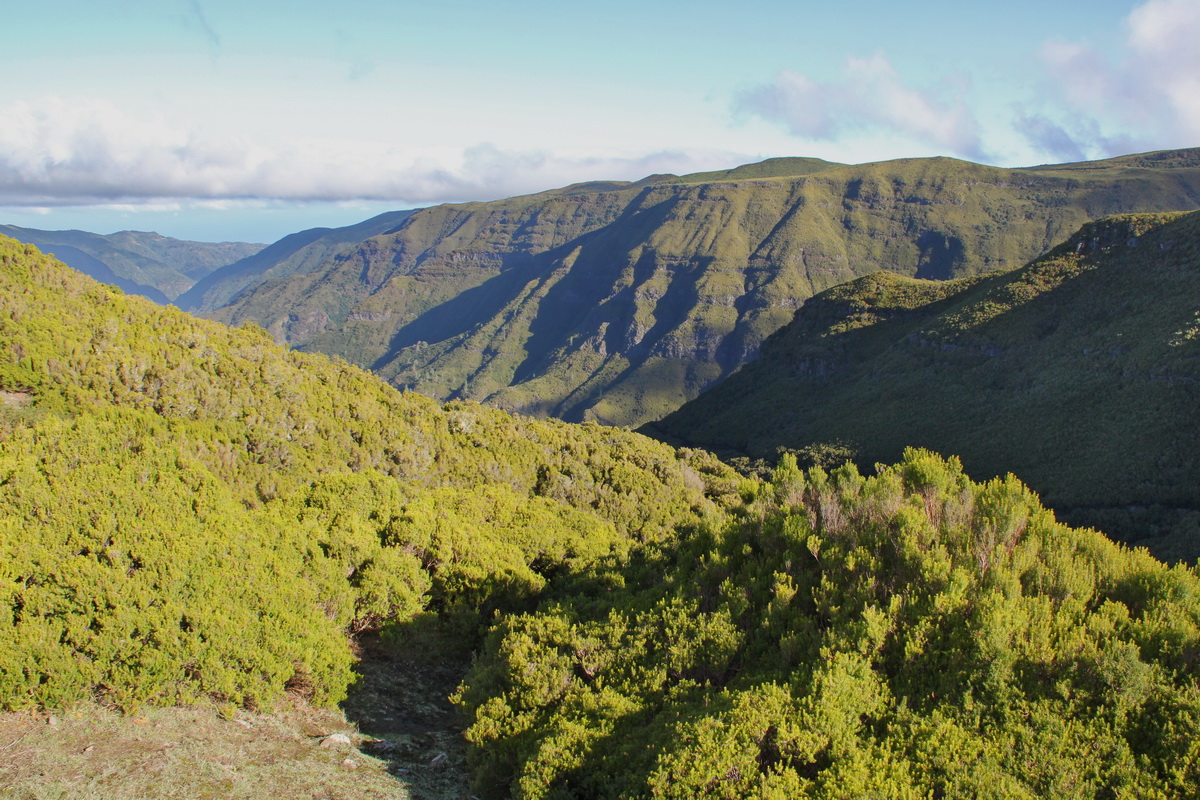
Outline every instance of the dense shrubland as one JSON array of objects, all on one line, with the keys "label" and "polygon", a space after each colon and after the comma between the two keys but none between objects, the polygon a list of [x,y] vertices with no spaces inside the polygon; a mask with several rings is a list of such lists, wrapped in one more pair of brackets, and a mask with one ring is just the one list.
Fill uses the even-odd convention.
[{"label": "dense shrubland", "polygon": [[292,691],[329,705],[341,699],[353,677],[352,637],[382,631],[398,647],[422,648],[419,623],[431,619],[480,650],[457,698],[468,718],[472,766],[481,795],[524,797],[1179,797],[1200,794],[1197,742],[1200,724],[1200,583],[1190,567],[1169,567],[1091,531],[1066,528],[1014,477],[974,484],[957,461],[914,449],[868,478],[850,466],[802,471],[790,456],[762,478],[741,478],[704,453],[669,448],[626,431],[529,420],[466,403],[444,405],[393,390],[347,364],[278,349],[256,328],[230,330],[102,288],[29,249],[0,239],[0,708],[53,708],[93,699],[125,709],[206,699],[257,709]]},{"label": "dense shrubland", "polygon": [[1167,568],[1144,553],[1124,550],[1096,532],[1065,528],[1015,478],[971,483],[956,460],[910,450],[901,463],[864,478],[852,467],[801,472],[787,455],[769,481],[744,485],[745,506],[726,522],[700,524],[669,547],[645,548],[627,567],[609,575],[584,577],[532,614],[510,616],[495,628],[459,695],[473,719],[469,732],[480,791],[524,797],[1185,797],[1200,791],[1197,767],[1200,701],[1197,677],[1200,583],[1189,567]]},{"label": "dense shrubland", "polygon": [[466,636],[486,613],[532,603],[552,575],[623,555],[633,542],[661,540],[682,523],[716,513],[715,500],[735,486],[731,473],[708,455],[673,451],[625,431],[528,420],[464,402],[441,407],[424,397],[396,392],[355,367],[278,348],[257,328],[227,329],[101,286],[24,246],[0,240],[0,465],[0,702],[0,707],[55,706],[93,697],[123,707],[209,697],[237,704],[261,706],[293,689],[328,704],[344,697],[352,660],[347,636],[397,625],[426,612],[452,616]]}]

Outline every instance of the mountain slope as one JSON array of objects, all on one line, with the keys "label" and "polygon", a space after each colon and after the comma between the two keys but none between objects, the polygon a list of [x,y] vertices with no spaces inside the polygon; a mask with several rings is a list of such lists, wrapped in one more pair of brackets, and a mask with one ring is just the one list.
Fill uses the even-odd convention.
[{"label": "mountain slope", "polygon": [[215,243],[185,241],[146,232],[126,231],[105,235],[73,230],[63,231],[46,231],[0,224],[0,233],[36,246],[45,252],[52,253],[70,266],[102,282],[117,286],[128,293],[141,295],[160,303],[169,302],[212,271],[257,252],[263,245],[231,242]]},{"label": "mountain slope", "polygon": [[177,306],[190,311],[207,311],[228,304],[242,289],[268,280],[285,278],[296,273],[310,271],[320,264],[368,238],[393,231],[411,215],[411,210],[385,213],[355,225],[335,229],[317,228],[292,234],[242,259],[228,264],[197,280],[196,284],[176,299]]},{"label": "mountain slope", "polygon": [[[105,796],[139,796],[182,785],[210,794],[294,795],[296,786],[324,796],[467,795],[452,776],[458,750],[427,728],[442,683],[407,680],[358,701],[378,753],[389,759],[395,787],[351,750],[315,745],[311,728],[283,730],[265,711],[286,694],[297,709],[338,702],[352,676],[352,639],[364,636],[396,661],[451,651],[469,675],[453,697],[468,717],[469,764],[478,796],[545,797],[1192,797],[1198,794],[1200,584],[1195,573],[1058,523],[1015,477],[973,484],[957,461],[914,450],[869,478],[851,467],[803,472],[785,457],[768,480],[735,478],[720,462],[618,429],[525,419],[462,401],[445,405],[394,390],[344,362],[276,347],[256,328],[227,329],[98,285],[28,247],[0,238],[0,709],[53,709],[56,717],[28,714],[8,740],[9,782],[26,794],[103,785]],[[180,739],[186,717],[92,714],[91,700],[122,710],[214,700],[227,723],[201,713]]]},{"label": "mountain slope", "polygon": [[1089,224],[1052,252],[1021,270],[937,284],[881,272],[819,294],[801,306],[793,321],[764,344],[760,357],[720,385],[645,430],[668,439],[763,456],[782,446],[799,449],[839,444],[865,465],[895,459],[909,444],[960,455],[969,473],[981,477],[1016,472],[1071,521],[1098,525],[1107,532],[1153,546],[1164,557],[1194,559],[1200,552],[1200,429],[1195,425],[1200,389],[1200,214],[1119,216]]},{"label": "mountain slope", "polygon": [[711,456],[675,451],[631,432],[529,420],[462,402],[442,408],[426,397],[398,392],[345,362],[284,350],[255,328],[230,329],[108,288],[15,241],[0,237],[0,709],[68,705],[91,698],[125,709],[206,698],[247,707],[265,707],[291,691],[328,705],[341,699],[352,676],[349,636],[405,625],[422,616],[442,615],[466,643],[491,613],[527,603],[544,589],[550,577],[619,557],[637,542],[660,540],[718,510],[712,498],[729,490],[733,476]]},{"label": "mountain slope", "polygon": [[754,356],[761,341],[788,321],[801,301],[819,291],[882,268],[921,278],[948,279],[1019,266],[1048,249],[1090,219],[1110,213],[1194,209],[1200,201],[1200,149],[1074,165],[1004,170],[948,159],[916,159],[852,166],[786,158],[699,176],[654,176],[636,184],[588,184],[504,201],[435,207],[416,212],[396,231],[372,238],[313,269],[246,288],[232,303],[209,314],[226,322],[254,321],[297,348],[336,354],[369,368],[394,384],[441,398],[464,397],[533,414],[631,425],[668,413]]}]

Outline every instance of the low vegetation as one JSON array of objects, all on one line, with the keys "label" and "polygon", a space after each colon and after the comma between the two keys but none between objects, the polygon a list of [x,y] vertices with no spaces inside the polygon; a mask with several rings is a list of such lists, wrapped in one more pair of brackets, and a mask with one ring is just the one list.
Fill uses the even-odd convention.
[{"label": "low vegetation", "polygon": [[461,402],[443,408],[422,397],[399,393],[352,366],[279,349],[257,328],[230,330],[101,286],[12,241],[0,242],[0,388],[17,401],[5,402],[0,426],[0,708],[52,707],[92,698],[122,708],[209,698],[234,705],[262,708],[292,690],[326,705],[342,700],[352,676],[348,633],[370,632],[433,610],[456,620],[466,636],[495,609],[532,601],[554,572],[620,556],[632,543],[665,538],[680,524],[715,512],[714,497],[729,489],[730,472],[709,456],[675,451],[624,431],[531,421]]},{"label": "low vegetation", "polygon": [[[598,425],[532,420],[461,401],[444,405],[394,389],[344,362],[282,349],[254,326],[231,330],[100,286],[26,246],[0,239],[0,710],[1,752],[0,787],[33,787],[34,796],[139,796],[151,771],[160,792],[385,797],[389,768],[416,793],[462,794],[456,749],[437,750],[454,729],[437,699],[471,665],[454,697],[463,717],[474,793],[489,797],[1180,797],[1200,794],[1199,579],[1189,566],[1170,567],[1090,531],[1065,527],[1013,476],[973,483],[958,460],[915,449],[866,476],[852,465],[802,470],[790,454],[762,477],[741,477],[711,456]],[[381,761],[317,747],[303,720],[337,703],[383,737]],[[96,751],[135,765],[127,769],[97,765]],[[40,754],[51,739],[71,751],[58,760]],[[379,697],[390,683],[411,712]],[[392,669],[367,670],[368,649]]]},{"label": "low vegetation", "polygon": [[495,627],[458,696],[470,713],[477,790],[495,797],[548,798],[710,797],[847,798],[997,797],[1002,798],[1187,797],[1198,793],[1200,582],[1191,568],[1168,568],[1144,553],[1124,550],[1098,533],[1064,527],[1012,476],[980,484],[966,479],[958,461],[910,450],[900,463],[863,478],[853,467],[802,472],[789,454],[768,481],[747,480],[744,507],[726,523],[699,525],[669,547],[648,548],[617,572],[579,577],[533,614],[511,616]]}]

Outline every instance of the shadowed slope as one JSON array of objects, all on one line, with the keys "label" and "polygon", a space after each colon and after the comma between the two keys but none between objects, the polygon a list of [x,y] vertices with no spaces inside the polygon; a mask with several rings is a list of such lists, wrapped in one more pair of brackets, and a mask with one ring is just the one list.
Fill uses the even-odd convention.
[{"label": "shadowed slope", "polygon": [[392,383],[440,398],[463,397],[540,415],[632,425],[666,414],[753,357],[763,339],[790,319],[799,303],[816,292],[882,268],[915,277],[949,279],[1020,266],[1098,215],[1132,211],[1189,210],[1200,200],[1200,151],[1192,150],[1012,171],[945,158],[911,159],[854,166],[787,158],[697,176],[656,176],[634,184],[589,184],[496,202],[433,207],[416,212],[395,231],[372,238],[301,273],[252,286],[211,315],[227,322],[254,321],[297,348],[337,354],[372,369]]},{"label": "shadowed slope", "polygon": [[1200,429],[1195,425],[1200,384],[1200,215],[1123,215],[1088,225],[1048,255],[1019,270],[954,282],[925,282],[881,272],[835,288],[808,300],[790,324],[765,342],[761,356],[725,382],[645,430],[670,439],[768,457],[780,446],[800,449],[840,443],[862,464],[894,460],[910,444],[961,455],[968,470],[979,478],[1015,471],[1069,519],[1097,525],[1117,536],[1141,540],[1167,530],[1172,538],[1150,543],[1164,556],[1192,559],[1200,554]]}]

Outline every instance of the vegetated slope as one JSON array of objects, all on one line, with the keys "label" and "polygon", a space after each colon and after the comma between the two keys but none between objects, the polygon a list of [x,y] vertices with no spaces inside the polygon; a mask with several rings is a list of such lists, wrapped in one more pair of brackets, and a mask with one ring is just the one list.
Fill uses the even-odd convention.
[{"label": "vegetated slope", "polygon": [[469,642],[485,623],[492,630],[457,698],[469,716],[477,792],[491,796],[622,797],[1098,796],[1183,797],[1198,793],[1200,581],[1194,571],[1122,549],[1095,532],[1066,529],[1014,477],[974,485],[956,462],[913,450],[871,479],[850,468],[802,473],[785,457],[768,482],[736,478],[701,453],[672,450],[628,431],[530,420],[460,401],[446,405],[395,391],[344,362],[279,349],[258,329],[226,329],[103,287],[16,243],[0,243],[0,707],[67,705],[89,695],[124,708],[208,697],[260,708],[286,690],[333,703],[349,679],[348,633],[383,629],[409,648],[425,646],[411,632],[433,613]]},{"label": "vegetated slope", "polygon": [[1064,527],[1012,476],[980,484],[966,480],[958,461],[910,450],[899,464],[865,479],[852,467],[801,473],[789,455],[766,483],[748,482],[741,516],[720,527],[705,527],[671,548],[648,553],[600,585],[577,584],[532,614],[510,616],[495,627],[458,696],[473,721],[468,731],[479,796],[535,798],[1001,798],[1196,797],[1200,790],[1200,688],[1196,653],[1200,638],[1200,581],[1192,567],[1167,568],[1142,551],[1127,551],[1095,532]]},{"label": "vegetated slope", "polygon": [[104,235],[75,230],[46,231],[0,224],[0,233],[35,246],[101,282],[117,286],[127,293],[144,296],[161,304],[170,302],[200,279],[217,269],[256,253],[264,245],[232,242],[213,243],[185,241],[150,232],[125,231]]},{"label": "vegetated slope", "polygon": [[188,311],[207,311],[226,305],[244,289],[269,280],[276,280],[315,269],[324,262],[374,236],[393,232],[414,212],[409,210],[384,213],[363,222],[340,228],[315,228],[292,234],[260,250],[209,274],[176,299],[176,305]]},{"label": "vegetated slope", "polygon": [[352,662],[347,635],[407,623],[422,614],[438,613],[467,637],[491,612],[531,602],[552,575],[621,556],[633,542],[670,536],[677,526],[717,511],[709,495],[730,484],[732,474],[711,456],[675,451],[631,432],[524,419],[464,402],[442,408],[426,397],[400,393],[345,362],[287,351],[256,328],[231,329],[105,287],[24,245],[0,238],[0,709],[62,705],[93,697],[123,708],[206,697],[258,708],[292,690],[329,704],[344,696]]},{"label": "vegetated slope", "polygon": [[1200,321],[1200,214],[1117,216],[1086,225],[1065,243],[1022,269],[994,275],[939,284],[881,272],[837,287],[808,300],[789,325],[764,343],[760,358],[720,385],[645,430],[670,440],[764,456],[783,446],[800,449],[836,445],[861,464],[892,461],[910,444],[960,455],[970,474],[981,477],[1016,472],[1067,518],[1152,547],[1161,557],[1193,559],[1200,555]]},{"label": "vegetated slope", "polygon": [[394,383],[441,399],[464,397],[541,416],[635,425],[673,410],[753,357],[764,338],[789,321],[799,303],[814,293],[882,268],[919,278],[948,279],[1019,266],[1050,248],[1088,220],[1114,212],[1192,210],[1200,201],[1200,149],[1074,165],[1004,170],[948,159],[916,159],[852,166],[802,159],[780,159],[700,177],[653,176],[633,185],[589,184],[496,202],[438,206],[416,212],[395,232],[374,237],[314,269],[247,288],[229,305],[209,312],[225,322],[255,321],[295,348],[338,354]]}]

